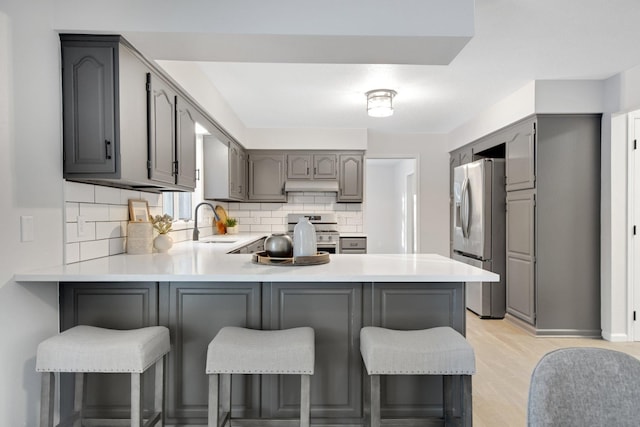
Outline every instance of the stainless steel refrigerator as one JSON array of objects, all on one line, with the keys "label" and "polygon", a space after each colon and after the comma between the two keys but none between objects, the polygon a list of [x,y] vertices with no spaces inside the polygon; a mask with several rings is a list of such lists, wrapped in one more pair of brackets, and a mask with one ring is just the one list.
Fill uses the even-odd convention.
[{"label": "stainless steel refrigerator", "polygon": [[506,226],[505,219],[505,159],[483,159],[454,168],[454,205],[452,222],[453,232],[453,259],[500,274],[500,282],[468,282],[466,286],[466,307],[483,318],[503,318],[506,310],[505,261],[506,254],[505,245]]}]

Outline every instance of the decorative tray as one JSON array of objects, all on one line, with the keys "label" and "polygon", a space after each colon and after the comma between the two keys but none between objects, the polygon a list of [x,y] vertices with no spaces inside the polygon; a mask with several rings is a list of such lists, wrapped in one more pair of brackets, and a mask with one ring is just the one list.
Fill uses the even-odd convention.
[{"label": "decorative tray", "polygon": [[329,263],[330,259],[328,252],[319,252],[315,255],[310,256],[290,257],[285,257],[281,258],[277,257],[270,257],[266,251],[257,252],[252,255],[252,262],[257,264],[270,265],[293,266],[319,265]]}]

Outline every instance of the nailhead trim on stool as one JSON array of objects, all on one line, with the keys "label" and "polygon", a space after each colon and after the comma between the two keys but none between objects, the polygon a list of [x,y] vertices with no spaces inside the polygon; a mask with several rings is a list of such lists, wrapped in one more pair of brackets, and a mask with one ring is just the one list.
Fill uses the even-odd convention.
[{"label": "nailhead trim on stool", "polygon": [[[314,372],[315,355],[314,330],[308,326],[283,330],[256,330],[237,327],[223,327],[209,344],[207,354],[206,372],[209,376],[209,427],[221,427],[231,420],[231,374],[292,374],[301,376],[301,395],[300,426],[309,427],[310,397],[310,377]],[[261,425],[277,425],[283,420],[261,420]]]},{"label": "nailhead trim on stool", "polygon": [[[69,329],[40,343],[37,350],[36,371],[42,373],[42,389],[40,423],[41,427],[49,427],[53,425],[54,373],[76,373],[74,405],[74,419],[83,420],[84,378],[86,373],[131,373],[131,426],[163,426],[163,396],[164,374],[163,358],[170,350],[169,330],[165,327],[157,326],[128,330],[115,330],[81,325]],[[147,422],[143,424],[141,394],[141,374],[155,364],[155,386],[154,413]]]},{"label": "nailhead trim on stool", "polygon": [[[374,327],[363,327],[360,333],[360,344],[361,354],[370,379],[371,395],[367,400],[370,405],[370,427],[378,427],[385,421],[380,418],[380,375],[443,375],[444,420],[446,425],[456,425],[471,426],[471,375],[475,374],[475,357],[473,348],[461,334],[449,327],[437,327],[429,329],[405,331]],[[453,378],[460,377],[462,384],[462,418],[454,421],[450,398]]]}]

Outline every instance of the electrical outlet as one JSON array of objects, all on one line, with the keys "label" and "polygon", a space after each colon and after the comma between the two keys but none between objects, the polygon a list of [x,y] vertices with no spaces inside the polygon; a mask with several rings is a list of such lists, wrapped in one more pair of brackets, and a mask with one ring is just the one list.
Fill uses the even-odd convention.
[{"label": "electrical outlet", "polygon": [[85,235],[86,229],[86,221],[84,217],[79,215],[77,217],[77,233],[78,237],[82,237]]}]

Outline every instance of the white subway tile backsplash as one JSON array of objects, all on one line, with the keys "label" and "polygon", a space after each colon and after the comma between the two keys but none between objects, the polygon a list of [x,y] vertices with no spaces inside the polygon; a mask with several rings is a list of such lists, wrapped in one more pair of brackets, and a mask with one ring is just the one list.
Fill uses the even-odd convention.
[{"label": "white subway tile backsplash", "polygon": [[266,225],[266,224],[271,225],[280,225],[284,224],[284,219],[282,218],[267,217],[263,217],[261,220],[261,224]]},{"label": "white subway tile backsplash", "polygon": [[109,256],[109,239],[99,240],[83,242],[80,243],[80,260],[82,261]]},{"label": "white subway tile backsplash", "polygon": [[260,203],[241,203],[238,209],[241,210],[249,210],[251,211],[260,210],[261,206],[260,207]]},{"label": "white subway tile backsplash", "polygon": [[78,227],[77,223],[66,223],[66,242],[71,243],[95,240],[96,236],[95,230],[96,230],[94,222],[86,222],[84,226],[84,232],[82,236],[79,236],[78,231]]},{"label": "white subway tile backsplash", "polygon": [[260,225],[251,225],[251,232],[269,232],[269,234],[272,230],[272,227],[269,225],[262,225],[258,224]]},{"label": "white subway tile backsplash", "polygon": [[261,210],[254,210],[256,211],[251,211],[251,216],[254,217],[261,217],[259,218],[266,217],[271,217],[271,211]]},{"label": "white subway tile backsplash", "polygon": [[266,211],[275,211],[281,209],[283,204],[281,203],[261,203],[260,209]]},{"label": "white subway tile backsplash", "polygon": [[138,191],[130,190],[121,190],[120,199],[120,203],[118,204],[127,205],[128,207],[128,203],[129,199],[139,200],[142,199],[142,195],[141,197],[142,192]]},{"label": "white subway tile backsplash", "polygon": [[362,225],[362,217],[358,216],[353,216],[355,217],[348,217],[347,220],[347,225]]},{"label": "white subway tile backsplash", "polygon": [[162,194],[150,193],[141,192],[141,197],[143,200],[147,200],[149,207],[162,207]]},{"label": "white subway tile backsplash", "polygon": [[93,185],[74,182],[69,181],[65,181],[65,197],[66,201],[73,202],[82,202],[95,203],[95,194]]},{"label": "white subway tile backsplash", "polygon": [[109,221],[129,221],[129,211],[128,206],[120,205],[109,205]]},{"label": "white subway tile backsplash", "polygon": [[109,221],[109,205],[103,204],[96,204],[80,203],[80,215],[84,217],[86,221]]},{"label": "white subway tile backsplash", "polygon": [[110,239],[108,240],[109,244],[109,256],[121,254],[126,252],[126,240],[123,236],[119,238]]},{"label": "white subway tile backsplash", "polygon": [[113,188],[109,187],[95,186],[95,202],[103,204],[120,204],[121,196],[121,189]]},{"label": "white subway tile backsplash", "polygon": [[120,221],[113,221],[109,222],[96,222],[96,239],[107,239],[118,238],[122,237],[122,227]]},{"label": "white subway tile backsplash", "polygon": [[66,202],[65,205],[66,213],[65,211],[66,222],[76,222],[80,211],[79,208],[79,203],[73,202]]},{"label": "white subway tile backsplash", "polygon": [[68,264],[77,262],[80,260],[79,251],[79,243],[67,243],[65,246],[65,262]]}]

